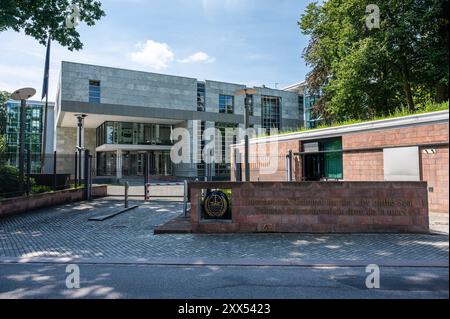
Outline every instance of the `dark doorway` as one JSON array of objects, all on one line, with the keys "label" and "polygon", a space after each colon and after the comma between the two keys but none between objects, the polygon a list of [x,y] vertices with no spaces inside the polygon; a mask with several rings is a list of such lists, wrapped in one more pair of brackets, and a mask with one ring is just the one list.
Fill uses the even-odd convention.
[{"label": "dark doorway", "polygon": [[341,138],[333,138],[329,139],[325,139],[316,141],[310,141],[303,143],[302,148],[303,152],[301,154],[303,157],[303,175],[302,179],[308,181],[316,181],[339,180],[343,180],[343,165],[342,142]]},{"label": "dark doorway", "polygon": [[320,155],[322,154],[309,154],[311,155],[306,155],[304,156],[305,166],[305,172],[304,177],[306,181],[318,181],[321,179],[322,175],[322,168],[323,156]]}]

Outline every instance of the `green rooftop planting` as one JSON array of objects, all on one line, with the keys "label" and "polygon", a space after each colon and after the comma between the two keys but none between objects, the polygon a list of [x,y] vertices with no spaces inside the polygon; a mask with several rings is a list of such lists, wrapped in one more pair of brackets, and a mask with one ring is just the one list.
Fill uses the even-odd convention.
[{"label": "green rooftop planting", "polygon": [[[398,109],[391,113],[384,116],[380,116],[374,117],[367,119],[351,119],[343,121],[339,121],[328,124],[321,125],[315,128],[308,129],[304,128],[299,130],[282,131],[277,135],[284,135],[296,133],[312,131],[321,129],[339,127],[347,125],[357,124],[389,119],[398,118],[402,117],[427,113],[442,111],[449,109],[449,101],[445,101],[447,102],[437,103],[429,102],[417,107],[416,110],[413,111],[405,107],[400,109]],[[266,137],[270,134],[262,134],[258,138]]]}]

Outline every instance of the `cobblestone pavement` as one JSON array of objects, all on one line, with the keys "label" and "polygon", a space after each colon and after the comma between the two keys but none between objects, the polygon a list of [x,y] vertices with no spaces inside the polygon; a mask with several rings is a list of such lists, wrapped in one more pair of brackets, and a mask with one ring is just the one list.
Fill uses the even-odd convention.
[{"label": "cobblestone pavement", "polygon": [[371,261],[375,262],[384,260],[403,261],[435,261],[448,263],[449,244],[448,231],[448,215],[439,217],[437,226],[444,230],[447,222],[447,234],[432,235],[414,234],[346,234],[323,235],[301,234],[227,234],[217,235],[195,234],[171,235],[153,235],[153,229],[182,213],[182,203],[169,201],[163,202],[133,202],[129,204],[139,204],[139,208],[101,222],[87,221],[90,217],[102,214],[122,205],[122,201],[98,200],[93,202],[67,205],[38,211],[17,216],[0,219],[0,257],[61,257],[84,258],[216,258],[259,259],[290,259],[306,261],[322,260]]}]

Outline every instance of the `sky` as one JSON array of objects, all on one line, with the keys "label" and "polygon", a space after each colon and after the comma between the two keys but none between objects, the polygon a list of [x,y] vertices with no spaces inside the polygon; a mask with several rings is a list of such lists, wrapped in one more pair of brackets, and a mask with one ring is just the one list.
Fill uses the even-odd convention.
[{"label": "sky", "polygon": [[[49,101],[55,100],[61,61],[68,61],[145,71],[196,78],[200,80],[211,80],[229,82],[255,86],[265,85],[269,87],[280,88],[302,81],[309,70],[301,56],[308,42],[308,38],[302,35],[297,23],[306,6],[311,1],[305,0],[106,0],[101,2],[106,15],[94,26],[89,27],[82,22],[77,28],[84,46],[82,50],[72,52],[62,47],[57,42],[52,42],[50,72]],[[22,87],[34,87],[37,91],[36,99],[40,99],[41,94],[46,48],[31,37],[12,31],[0,32],[0,90],[12,91]]]}]

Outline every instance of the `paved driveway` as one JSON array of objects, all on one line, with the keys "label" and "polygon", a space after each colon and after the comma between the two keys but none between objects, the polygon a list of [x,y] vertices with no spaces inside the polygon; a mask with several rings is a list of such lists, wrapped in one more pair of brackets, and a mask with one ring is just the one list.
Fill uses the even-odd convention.
[{"label": "paved driveway", "polygon": [[447,229],[447,234],[435,235],[409,234],[346,234],[324,235],[298,234],[224,234],[220,235],[194,234],[172,235],[153,235],[153,229],[182,213],[182,203],[166,201],[145,203],[135,202],[141,206],[136,209],[102,222],[88,221],[89,217],[113,210],[123,204],[119,201],[105,200],[98,200],[93,202],[67,205],[38,211],[8,218],[0,219],[0,258],[4,259],[10,257],[21,258],[25,260],[29,257],[62,257],[100,259],[146,260],[167,259],[174,261],[184,260],[249,261],[271,261],[290,260],[302,262],[352,262],[389,263],[411,265],[419,264],[428,265],[433,264],[448,265],[449,240],[448,235],[448,216],[439,215],[439,227],[441,231]]}]

